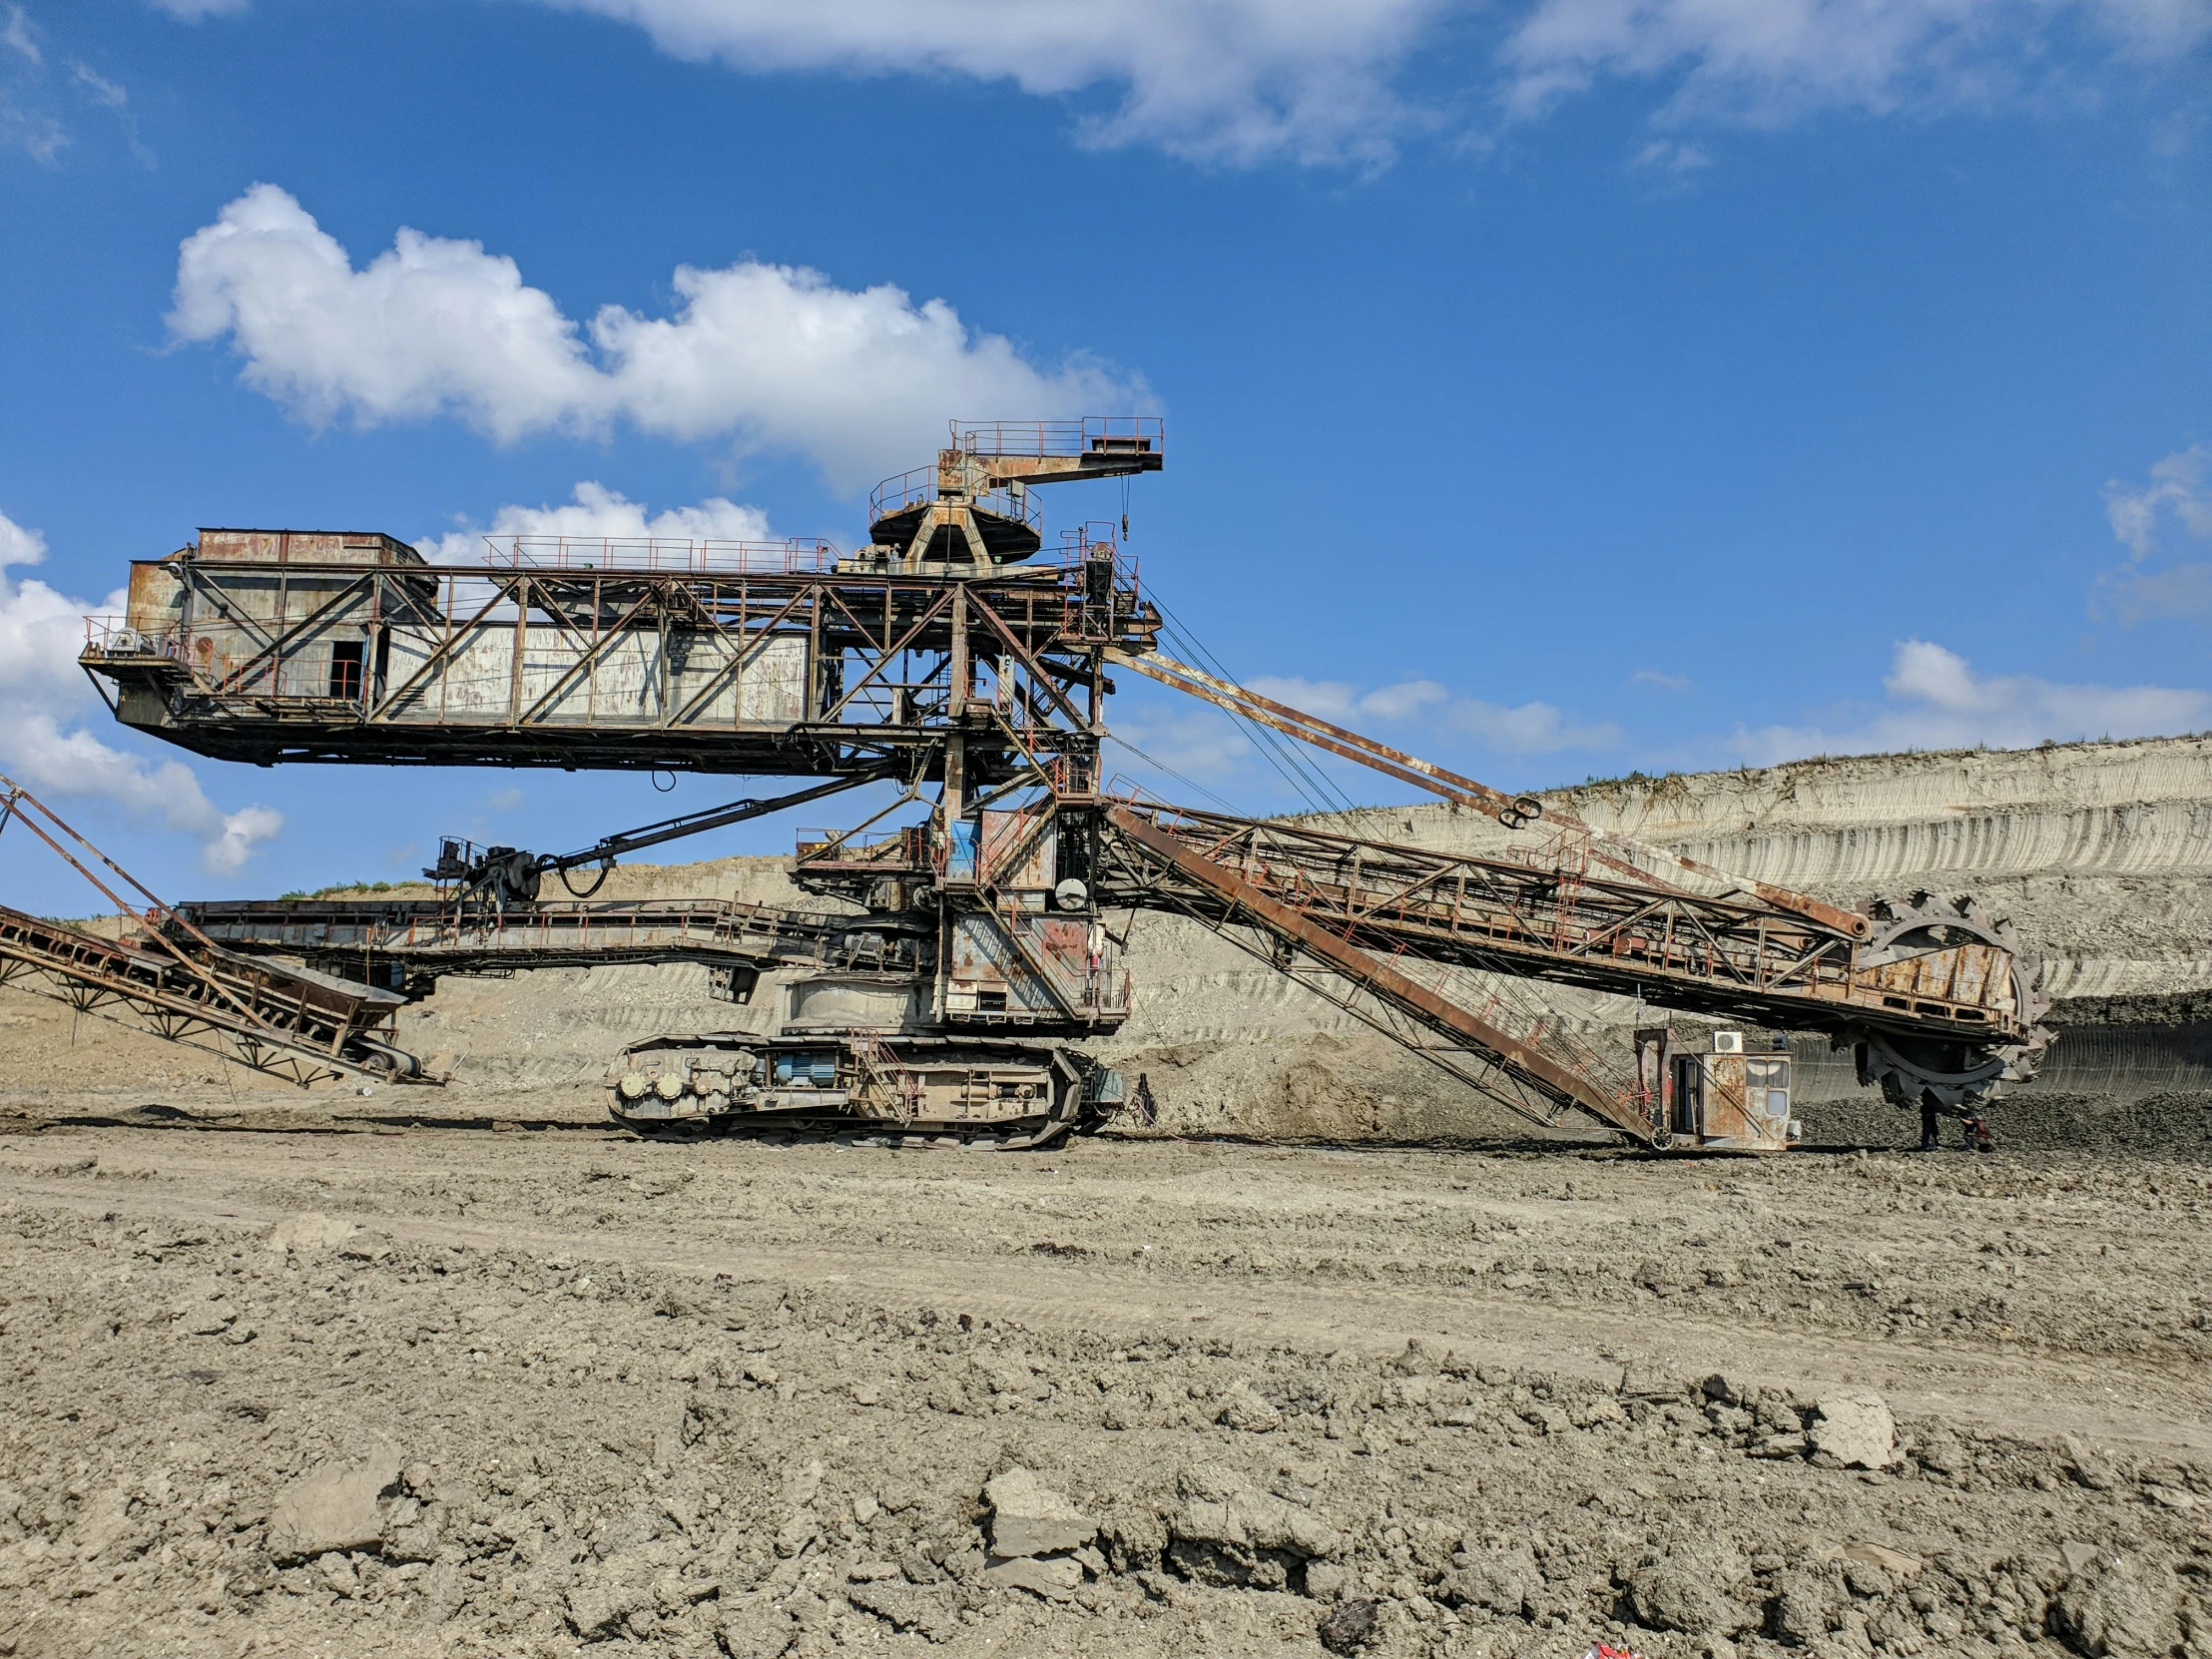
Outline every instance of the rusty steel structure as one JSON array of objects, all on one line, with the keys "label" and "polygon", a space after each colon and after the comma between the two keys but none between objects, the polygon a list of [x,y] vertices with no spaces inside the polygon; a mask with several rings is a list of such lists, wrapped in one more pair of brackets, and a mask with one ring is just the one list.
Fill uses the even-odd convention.
[{"label": "rusty steel structure", "polygon": [[[133,566],[127,617],[92,621],[83,666],[112,686],[119,720],[205,754],[243,760],[685,770],[830,779],[893,784],[897,797],[854,829],[801,839],[793,879],[839,910],[540,898],[535,878],[777,807],[750,801],[615,835],[573,855],[450,847],[436,900],[195,905],[179,921],[231,950],[289,954],[344,976],[417,991],[441,972],[494,972],[555,962],[698,961],[741,1001],[765,971],[788,969],[777,1031],[657,1038],[619,1056],[609,1077],[614,1116],[645,1133],[817,1127],[909,1144],[1037,1146],[1116,1108],[1121,1081],[1083,1048],[1127,1019],[1133,998],[1110,908],[1191,916],[1471,1087],[1546,1127],[1584,1118],[1645,1145],[1775,1150],[1791,1143],[1787,1057],[1676,1050],[1666,1030],[1639,1030],[1634,1054],[1601,1054],[1530,994],[1545,982],[1633,997],[1643,1006],[1830,1036],[1895,1103],[1962,1116],[2031,1071],[2044,1040],[2032,973],[2005,924],[1968,902],[1879,898],[1849,909],[1575,822],[1176,660],[1160,650],[1163,621],[1110,523],[1070,531],[1049,559],[1035,490],[1055,482],[1146,474],[1165,462],[1157,420],[1093,420],[958,425],[933,464],[885,481],[871,497],[866,547],[504,539],[477,565],[434,565],[380,534],[209,530],[180,553]],[[1508,834],[1498,849],[1463,854],[1154,803],[1101,782],[1110,670],[1123,667],[1491,819]]]},{"label": "rusty steel structure", "polygon": [[1320,970],[1318,990],[1488,1094],[1508,1094],[1546,1124],[1571,1107],[1645,1141],[1670,1139],[1665,1081],[1656,1085],[1572,1039],[1558,1023],[1506,1008],[1492,991],[1476,1011],[1414,975],[1423,965],[1626,994],[1657,1007],[1825,1035],[1857,1050],[1863,1081],[1898,1078],[1894,1092],[1935,1093],[1952,1109],[2029,1074],[2040,1045],[2031,975],[2002,930],[1972,906],[1931,909],[1884,900],[1871,904],[1865,940],[1761,899],[1713,897],[1655,885],[1592,862],[1588,831],[1577,825],[1503,856],[1463,855],[1328,832],[1308,826],[1128,802],[1110,807],[1101,893],[1111,904],[1176,909],[1302,979]]},{"label": "rusty steel structure", "polygon": [[[1157,422],[1096,421],[968,429],[940,456],[927,502],[879,490],[870,546],[847,557],[829,544],[509,537],[489,544],[483,564],[439,567],[382,533],[203,529],[196,545],[132,567],[126,616],[91,621],[83,664],[111,686],[120,722],[213,758],[246,762],[519,766],[838,777],[869,769],[937,780],[961,763],[960,727],[981,728],[973,784],[1003,783],[1015,758],[1079,771],[1096,755],[1105,649],[1150,650],[1161,623],[1111,537],[1070,532],[1053,560],[1019,564],[1040,550],[1028,490],[1046,482],[1157,471],[1163,457]],[[1006,454],[977,445],[1023,441],[1041,453]]]},{"label": "rusty steel structure", "polygon": [[495,976],[533,968],[690,962],[707,968],[717,995],[739,1004],[748,1003],[763,972],[802,965],[823,968],[915,959],[918,949],[888,944],[880,927],[855,931],[850,915],[721,899],[618,900],[546,898],[501,904],[477,902],[454,894],[428,899],[202,901],[177,905],[177,921],[228,949],[260,956],[294,956],[322,973],[416,997],[429,994],[443,974]]},{"label": "rusty steel structure", "polygon": [[[45,994],[106,1019],[128,1019],[157,1036],[194,1046],[302,1086],[352,1075],[410,1082],[436,1082],[392,1038],[394,1016],[404,997],[360,982],[226,949],[159,899],[18,784],[0,776],[0,832],[12,824],[36,837],[107,897],[129,929],[116,939],[0,905],[0,982]],[[115,886],[94,871],[94,863],[109,871]],[[116,891],[117,884],[137,894],[136,901]]]}]

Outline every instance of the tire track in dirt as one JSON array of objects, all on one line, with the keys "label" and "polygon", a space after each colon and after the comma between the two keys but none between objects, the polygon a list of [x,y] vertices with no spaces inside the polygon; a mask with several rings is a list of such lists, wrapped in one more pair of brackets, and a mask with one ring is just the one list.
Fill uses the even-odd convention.
[{"label": "tire track in dirt", "polygon": [[[328,1213],[410,1243],[628,1264],[702,1278],[829,1287],[892,1307],[927,1307],[1036,1328],[1131,1334],[1163,1328],[1311,1352],[1396,1353],[1414,1337],[1457,1350],[1477,1362],[1612,1379],[1629,1358],[1693,1379],[1713,1373],[1747,1375],[1814,1394],[1845,1386],[1878,1386],[1904,1412],[1938,1414],[2033,1438],[2080,1436],[2204,1454],[2212,1451],[2212,1388],[2198,1369],[2078,1355],[2035,1355],[1855,1336],[1841,1339],[1729,1325],[1663,1311],[1557,1307],[1481,1296],[1186,1276],[1108,1264],[1009,1259],[940,1248],[928,1254],[747,1241],[730,1223],[570,1230],[425,1218],[333,1202]],[[0,1201],[76,1213],[253,1229],[270,1227],[294,1209],[227,1193],[119,1193],[113,1184],[0,1172]]]}]

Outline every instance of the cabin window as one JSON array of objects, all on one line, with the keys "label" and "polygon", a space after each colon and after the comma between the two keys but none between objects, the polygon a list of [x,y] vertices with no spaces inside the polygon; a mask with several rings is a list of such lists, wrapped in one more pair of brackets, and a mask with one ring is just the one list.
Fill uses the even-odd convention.
[{"label": "cabin window", "polygon": [[1786,1058],[1748,1059],[1746,1063],[1747,1110],[1772,1118],[1787,1118],[1789,1111],[1790,1060]]},{"label": "cabin window", "polygon": [[335,700],[359,701],[362,690],[364,653],[362,642],[334,642],[331,651],[328,695]]}]

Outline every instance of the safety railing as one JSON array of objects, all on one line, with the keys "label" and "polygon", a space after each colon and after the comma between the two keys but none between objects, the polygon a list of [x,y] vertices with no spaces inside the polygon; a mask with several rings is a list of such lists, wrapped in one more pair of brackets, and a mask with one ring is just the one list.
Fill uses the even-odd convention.
[{"label": "safety railing", "polygon": [[[1110,639],[1116,634],[1116,619],[1136,614],[1141,603],[1140,562],[1122,551],[1112,521],[1093,521],[1083,526],[1062,530],[1058,559],[1064,608],[1062,627],[1070,633],[1093,639]],[[1103,548],[1111,558],[1100,556]]]},{"label": "safety railing", "polygon": [[712,539],[700,540],[550,536],[485,537],[488,564],[527,569],[646,571],[662,573],[801,574],[830,571],[839,557],[838,549],[828,540],[801,538],[763,542]]},{"label": "safety railing", "polygon": [[128,626],[125,617],[112,614],[86,615],[86,654],[110,658],[152,658],[182,662],[187,658],[189,643],[184,629],[140,630]]},{"label": "safety railing", "polygon": [[871,522],[881,518],[936,499],[938,486],[938,468],[932,464],[914,468],[879,482],[869,494],[869,517]]},{"label": "safety railing", "polygon": [[1165,427],[1160,417],[1134,416],[1092,416],[1068,420],[1016,422],[954,422],[955,447],[969,455],[994,454],[1042,457],[1091,453],[1135,454],[1163,452]]},{"label": "safety railing", "polygon": [[[870,523],[939,500],[941,486],[939,468],[935,464],[914,468],[880,482],[869,495]],[[1020,493],[1002,489],[977,492],[968,503],[978,510],[1002,518],[1018,521],[1033,530],[1042,530],[1041,508],[1026,490]]]},{"label": "safety railing", "polygon": [[1013,911],[998,914],[1031,971],[1048,974],[1061,999],[1070,1006],[1100,1017],[1125,1017],[1130,1005],[1131,975],[1119,966],[1118,951],[1101,925],[1071,924],[1070,919]]},{"label": "safety railing", "polygon": [[927,826],[907,826],[876,831],[839,836],[825,829],[801,829],[796,840],[796,860],[802,866],[855,865],[892,871],[929,869],[941,862],[931,855]]}]

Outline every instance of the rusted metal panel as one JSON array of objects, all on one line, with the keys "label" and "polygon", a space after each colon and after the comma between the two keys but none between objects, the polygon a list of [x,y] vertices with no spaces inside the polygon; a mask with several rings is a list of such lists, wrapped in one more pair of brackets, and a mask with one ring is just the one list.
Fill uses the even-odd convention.
[{"label": "rusted metal panel", "polygon": [[1790,1055],[1783,1049],[1745,1050],[1743,1033],[1715,1032],[1713,1052],[1677,1050],[1672,1027],[1653,1027],[1634,1031],[1636,1094],[1654,1120],[1664,1125],[1667,1145],[1675,1149],[1708,1149],[1741,1152],[1786,1151],[1792,1143]]},{"label": "rusted metal panel", "polygon": [[173,566],[164,561],[136,561],[131,565],[127,594],[126,625],[141,635],[163,635],[176,628],[183,618],[185,590]]},{"label": "rusted metal panel", "polygon": [[1923,1003],[1962,1004],[1981,1007],[2008,1020],[2015,1012],[2010,953],[1982,943],[1961,943],[1931,950],[1896,961],[1863,968],[1854,976],[1867,992],[1918,1011]]},{"label": "rusted metal panel", "polygon": [[1057,824],[1048,804],[1023,811],[985,810],[981,815],[980,878],[1003,890],[1032,892],[1049,891],[1057,880]]},{"label": "rusted metal panel", "polygon": [[[740,667],[735,712],[738,725],[784,727],[809,718],[808,693],[811,660],[810,641],[806,635],[777,634],[748,646]],[[719,718],[719,709],[707,718]]]},{"label": "rusted metal panel", "polygon": [[949,980],[976,990],[997,991],[1010,999],[1028,979],[1003,931],[990,916],[969,914],[958,917],[952,927],[946,970]]},{"label": "rusted metal panel", "polygon": [[314,531],[205,527],[199,531],[198,557],[207,562],[238,563],[373,565],[423,565],[425,561],[414,547],[380,532],[344,531]]}]

